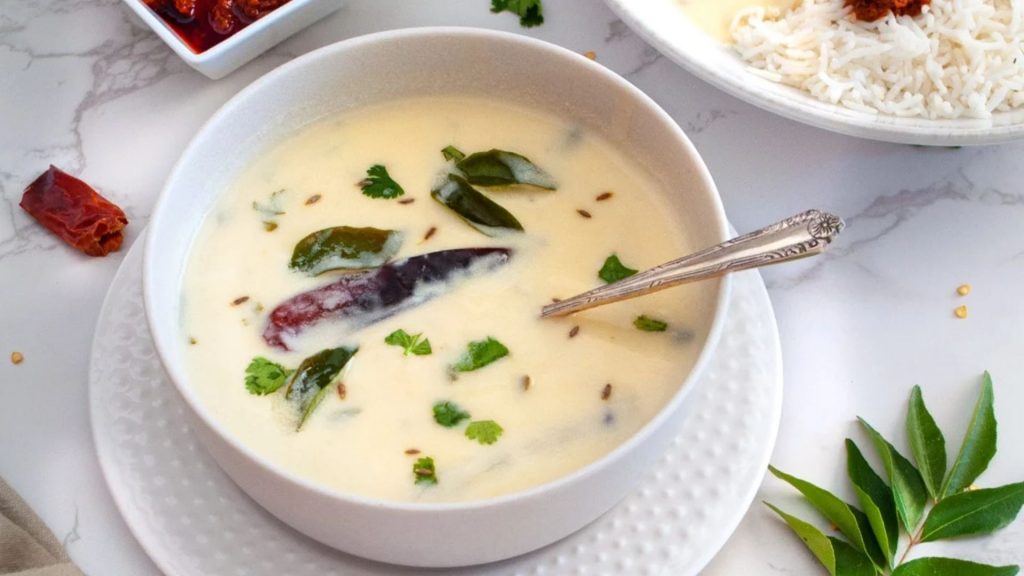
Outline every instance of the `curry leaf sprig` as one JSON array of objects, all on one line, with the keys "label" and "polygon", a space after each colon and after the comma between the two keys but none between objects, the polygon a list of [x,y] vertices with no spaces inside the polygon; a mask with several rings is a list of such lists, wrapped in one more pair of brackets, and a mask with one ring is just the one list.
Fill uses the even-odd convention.
[{"label": "curry leaf sprig", "polygon": [[833,576],[1013,576],[1019,573],[1019,566],[993,566],[951,558],[924,557],[906,561],[909,552],[918,544],[958,537],[989,534],[1007,526],[1015,519],[1024,503],[1024,482],[993,488],[976,488],[973,483],[986,469],[996,451],[996,428],[992,379],[986,371],[983,378],[982,388],[959,452],[951,467],[947,470],[945,438],[926,407],[919,387],[915,386],[910,396],[906,424],[911,454],[916,465],[906,458],[863,418],[859,419],[882,462],[888,484],[870,467],[854,440],[846,439],[848,476],[862,510],[845,502],[827,490],[769,466],[770,473],[799,490],[810,504],[844,536],[846,540],[826,535],[816,527],[767,503],[768,507],[782,518]]}]

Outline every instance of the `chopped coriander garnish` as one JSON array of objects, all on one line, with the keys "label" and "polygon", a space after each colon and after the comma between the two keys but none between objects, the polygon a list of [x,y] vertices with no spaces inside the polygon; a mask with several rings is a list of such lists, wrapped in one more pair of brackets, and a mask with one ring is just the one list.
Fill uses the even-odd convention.
[{"label": "chopped coriander garnish", "polygon": [[542,0],[491,0],[491,11],[495,13],[506,11],[512,12],[516,14],[520,17],[520,24],[524,27],[532,27],[540,25],[544,23]]},{"label": "chopped coriander garnish", "polygon": [[416,460],[412,467],[413,473],[415,477],[415,484],[425,484],[436,485],[438,481],[434,462],[432,457],[423,457]]},{"label": "chopped coriander garnish", "polygon": [[281,197],[286,191],[282,189],[274,192],[270,195],[268,203],[264,204],[254,201],[252,204],[253,209],[259,213],[263,224],[266,231],[271,232],[278,227],[276,218],[286,213],[281,205]]},{"label": "chopped coriander garnish", "polygon": [[386,168],[383,165],[377,164],[370,167],[367,171],[367,178],[359,183],[364,195],[374,198],[391,199],[401,196],[405,193],[403,188],[394,180],[389,175]]},{"label": "chopped coriander garnish", "polygon": [[509,349],[500,342],[492,337],[488,337],[484,340],[470,342],[467,347],[467,350],[451,368],[455,372],[465,372],[474,371],[488,365],[509,354]]},{"label": "chopped coriander garnish", "polygon": [[666,331],[668,324],[664,321],[652,318],[645,315],[641,315],[636,318],[633,323],[636,328],[642,331],[653,332],[662,332]]},{"label": "chopped coriander garnish", "polygon": [[465,154],[458,149],[450,145],[442,149],[442,154],[447,161],[453,161],[458,162],[465,158]]},{"label": "chopped coriander garnish", "polygon": [[638,270],[629,268],[622,264],[617,255],[611,254],[605,261],[598,274],[601,279],[610,284],[631,276],[637,273]]},{"label": "chopped coriander garnish", "polygon": [[291,371],[286,369],[280,365],[263,357],[254,357],[245,371],[245,387],[253,395],[266,395],[275,392],[285,383]]},{"label": "chopped coriander garnish", "polygon": [[402,347],[404,350],[404,355],[412,354],[417,355],[428,355],[432,353],[431,345],[428,338],[423,338],[422,333],[411,335],[400,328],[390,334],[385,339],[385,343],[390,345]]},{"label": "chopped coriander garnish", "polygon": [[464,420],[470,418],[470,414],[453,402],[447,401],[435,403],[433,407],[433,415],[436,422],[442,426],[450,428],[455,426]]},{"label": "chopped coriander garnish", "polygon": [[495,443],[503,433],[502,427],[493,420],[484,420],[482,421],[474,421],[469,424],[465,431],[465,435],[470,439],[476,440],[483,445],[489,445]]}]

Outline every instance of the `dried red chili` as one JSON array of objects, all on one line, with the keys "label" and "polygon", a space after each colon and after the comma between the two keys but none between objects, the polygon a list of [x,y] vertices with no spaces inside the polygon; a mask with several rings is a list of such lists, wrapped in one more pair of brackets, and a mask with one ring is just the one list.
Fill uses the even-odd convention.
[{"label": "dried red chili", "polygon": [[121,209],[98,194],[91,186],[51,165],[48,170],[41,175],[25,189],[20,206],[41,224],[69,244],[91,256],[104,256],[119,249],[123,241],[123,230],[129,221]]},{"label": "dried red chili", "polygon": [[846,0],[845,4],[852,7],[853,12],[857,19],[864,21],[875,21],[891,13],[897,16],[907,15],[916,16],[920,14],[923,6],[930,3],[930,0]]}]

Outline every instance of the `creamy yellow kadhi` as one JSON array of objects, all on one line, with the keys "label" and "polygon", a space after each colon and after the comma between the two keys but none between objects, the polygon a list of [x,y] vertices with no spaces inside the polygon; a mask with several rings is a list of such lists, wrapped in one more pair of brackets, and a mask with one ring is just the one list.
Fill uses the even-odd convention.
[{"label": "creamy yellow kadhi", "polygon": [[[545,113],[484,99],[440,97],[381,103],[317,122],[257,156],[225,191],[195,238],[183,283],[182,339],[186,340],[190,383],[204,407],[231,435],[268,460],[318,484],[354,495],[397,501],[438,502],[487,498],[531,488],[569,474],[611,451],[648,422],[680,387],[708,334],[708,293],[688,286],[558,319],[539,319],[540,307],[638,269],[644,269],[692,251],[675,209],[629,154],[593,134]],[[297,297],[358,275],[380,275],[426,253],[482,247],[507,249],[507,260],[483,259],[446,279],[416,286],[415,295],[392,309],[364,294],[361,306],[382,306],[374,315],[326,318],[279,341],[268,338],[275,313],[302,303]],[[366,269],[306,270],[293,266],[299,244],[313,233],[342,227],[358,242],[366,228],[392,232],[377,259],[358,259]],[[468,186],[512,215],[523,230],[472,227],[456,209],[431,195],[451,181]],[[498,186],[468,183],[473,177],[457,166],[459,156],[477,153],[485,163],[500,159],[541,171],[552,190],[534,185]],[[317,378],[306,359],[343,346],[344,368],[325,377],[301,403],[299,388]],[[319,306],[342,306],[334,297],[319,300]]]}]

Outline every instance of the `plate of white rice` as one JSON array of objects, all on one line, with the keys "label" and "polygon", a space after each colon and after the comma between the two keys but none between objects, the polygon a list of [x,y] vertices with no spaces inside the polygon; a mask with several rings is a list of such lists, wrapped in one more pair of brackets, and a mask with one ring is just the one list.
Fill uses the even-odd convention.
[{"label": "plate of white rice", "polygon": [[1024,138],[1024,0],[931,0],[916,17],[888,15],[871,23],[855,19],[843,0],[798,0],[791,9],[777,10],[754,7],[742,9],[731,22],[732,44],[723,44],[692,23],[678,0],[605,0],[624,22],[660,51],[691,72],[728,93],[774,113],[815,126],[855,136],[902,143],[942,146],[992,144]]}]

